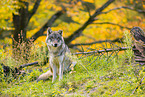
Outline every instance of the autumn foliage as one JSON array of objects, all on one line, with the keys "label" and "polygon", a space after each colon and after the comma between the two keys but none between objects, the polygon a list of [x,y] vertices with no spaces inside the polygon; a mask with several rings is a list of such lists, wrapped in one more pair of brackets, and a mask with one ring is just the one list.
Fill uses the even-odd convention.
[{"label": "autumn foliage", "polygon": [[[132,46],[134,39],[132,39],[129,33],[133,27],[139,27],[145,31],[145,0],[1,0],[0,3],[0,70],[0,87],[3,89],[0,91],[0,95],[5,96],[47,96],[63,96],[75,94],[75,96],[110,96],[133,96],[134,93],[137,96],[144,95],[144,67],[134,62],[134,57],[132,49],[125,51],[121,51],[117,50],[112,52],[103,53],[86,55],[78,55],[78,64],[70,74],[66,74],[64,80],[53,85],[50,81],[36,83],[34,82],[39,75],[43,72],[46,72],[48,68],[47,64],[48,58],[47,56],[48,52],[45,41],[46,37],[46,30],[49,26],[53,31],[58,30],[63,30],[63,36],[66,43],[73,53],[79,52],[83,52],[99,50],[104,50],[104,51],[108,48],[115,49],[113,48],[127,47],[132,48]],[[38,62],[37,66],[32,66],[21,69],[22,74],[18,74],[16,73],[14,69],[18,68],[20,65],[35,62],[36,61]],[[3,74],[3,65],[11,67],[10,72],[14,72],[9,74]],[[143,79],[142,84],[138,83]],[[11,74],[17,74],[15,77]],[[138,89],[136,91],[135,89],[137,85]],[[87,94],[85,95],[85,91]]]}]

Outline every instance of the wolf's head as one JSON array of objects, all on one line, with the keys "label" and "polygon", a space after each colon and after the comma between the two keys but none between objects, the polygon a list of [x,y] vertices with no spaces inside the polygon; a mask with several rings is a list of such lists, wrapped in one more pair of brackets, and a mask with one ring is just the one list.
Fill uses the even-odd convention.
[{"label": "wolf's head", "polygon": [[64,40],[62,36],[62,30],[54,31],[53,32],[49,26],[47,30],[47,35],[46,42],[48,46],[58,47],[62,45],[64,42]]}]

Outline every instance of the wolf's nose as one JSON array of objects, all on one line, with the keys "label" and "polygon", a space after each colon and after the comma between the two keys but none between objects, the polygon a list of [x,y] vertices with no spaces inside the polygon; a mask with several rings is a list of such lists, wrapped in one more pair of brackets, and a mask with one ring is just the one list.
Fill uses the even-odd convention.
[{"label": "wolf's nose", "polygon": [[57,44],[55,42],[54,47],[57,47]]}]

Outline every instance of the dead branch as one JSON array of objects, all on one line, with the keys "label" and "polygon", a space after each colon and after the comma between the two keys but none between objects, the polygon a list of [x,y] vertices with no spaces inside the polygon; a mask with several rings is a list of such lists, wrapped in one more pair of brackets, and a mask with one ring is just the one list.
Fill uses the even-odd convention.
[{"label": "dead branch", "polygon": [[100,15],[102,11],[112,3],[116,0],[108,0],[105,4],[95,11],[96,12],[92,15],[90,17],[81,27],[72,34],[69,36],[67,37],[69,38],[65,38],[66,45],[67,44],[68,44],[75,39],[80,36],[85,28],[95,20],[96,16]]},{"label": "dead branch", "polygon": [[143,77],[140,81],[138,86],[135,86],[137,87],[133,90],[132,94],[136,93],[135,92],[139,87],[142,83],[142,81],[143,81],[145,76],[143,76]]},{"label": "dead branch", "polygon": [[31,66],[39,63],[38,62],[37,60],[36,62],[24,64],[19,66],[19,69],[29,66]]},{"label": "dead branch", "polygon": [[136,62],[145,62],[145,59],[135,59]]},{"label": "dead branch", "polygon": [[127,27],[117,24],[110,22],[101,22],[99,23],[91,23],[94,24],[109,24],[113,25],[118,26],[121,28],[125,28],[129,30],[132,28]]},{"label": "dead branch", "polygon": [[65,7],[64,9],[55,13],[44,25],[45,26],[42,26],[40,30],[33,35],[30,39],[33,39],[34,42],[38,37],[43,35],[43,33],[47,28],[52,26],[52,25],[60,16],[66,12],[66,11]]},{"label": "dead branch", "polygon": [[67,45],[71,48],[73,48],[75,46],[90,45],[99,43],[108,42],[122,42],[122,39],[124,38],[117,38],[113,40],[104,40],[96,41],[88,43],[84,43],[72,44]]},{"label": "dead branch", "polygon": [[99,50],[87,52],[81,52],[73,53],[73,55],[86,54],[98,53],[109,52],[116,51],[120,50],[118,51],[128,50],[130,48],[126,47],[119,47],[121,48],[108,49],[103,50]]}]

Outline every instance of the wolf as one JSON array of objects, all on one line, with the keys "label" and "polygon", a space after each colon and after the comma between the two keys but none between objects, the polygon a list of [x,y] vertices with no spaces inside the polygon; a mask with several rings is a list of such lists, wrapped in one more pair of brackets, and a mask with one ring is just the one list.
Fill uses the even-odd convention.
[{"label": "wolf", "polygon": [[54,31],[52,31],[50,27],[48,27],[47,32],[46,42],[49,52],[49,60],[50,70],[43,74],[38,77],[37,82],[40,80],[44,80],[48,79],[49,76],[54,76],[52,77],[52,81],[53,83],[56,79],[58,74],[59,76],[59,80],[63,79],[63,73],[70,71],[71,68],[70,67],[72,63],[73,63],[74,67],[76,63],[76,62],[72,62],[71,58],[68,56],[71,54],[69,49],[67,45],[66,45],[62,36],[63,32],[62,30]]}]

